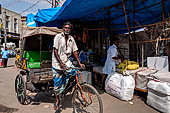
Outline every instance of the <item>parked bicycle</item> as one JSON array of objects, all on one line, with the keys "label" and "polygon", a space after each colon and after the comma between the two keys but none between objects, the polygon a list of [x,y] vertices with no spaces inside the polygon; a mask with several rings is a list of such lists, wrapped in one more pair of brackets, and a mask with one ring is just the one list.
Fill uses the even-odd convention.
[{"label": "parked bicycle", "polygon": [[98,92],[93,86],[82,81],[81,76],[82,78],[81,72],[78,70],[83,70],[81,69],[76,67],[68,69],[71,71],[63,71],[63,76],[67,79],[63,79],[66,80],[65,83],[66,84],[65,88],[61,94],[59,96],[59,104],[61,104],[61,102],[60,102],[65,96],[68,92],[72,92],[72,100],[74,113],[80,113],[84,112],[91,113],[103,113],[103,106],[101,98]]}]

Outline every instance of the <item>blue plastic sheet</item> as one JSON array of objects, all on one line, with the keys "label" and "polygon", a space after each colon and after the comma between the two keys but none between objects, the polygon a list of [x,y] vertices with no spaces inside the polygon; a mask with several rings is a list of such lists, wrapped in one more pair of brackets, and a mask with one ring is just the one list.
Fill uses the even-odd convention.
[{"label": "blue plastic sheet", "polygon": [[36,27],[36,22],[34,20],[34,14],[31,13],[27,15],[27,26],[30,27]]},{"label": "blue plastic sheet", "polygon": [[[127,32],[127,26],[125,20],[125,16],[124,11],[122,5],[122,0],[67,0],[62,7],[58,10],[56,9],[55,13],[51,12],[51,16],[47,17],[43,16],[46,18],[42,21],[40,21],[37,17],[35,21],[40,22],[42,23],[38,25],[52,26],[56,26],[60,24],[64,21],[70,20],[89,21],[98,21],[110,18],[111,20],[111,29],[112,29],[119,33]],[[133,0],[124,0],[125,7],[127,16],[129,22],[129,26],[131,27],[135,25],[135,26],[151,24],[157,22],[161,21],[163,20],[162,13],[162,0],[136,0],[135,7],[134,6]],[[165,0],[164,6],[164,10],[165,18],[167,18],[170,12],[170,0]],[[135,9],[135,16],[134,18],[133,12]],[[110,15],[108,15],[108,10],[110,11]],[[134,24],[134,19],[135,17],[135,22]],[[98,27],[102,27],[104,26],[100,26]],[[42,18],[41,16],[38,17]]]},{"label": "blue plastic sheet", "polygon": [[38,10],[37,14],[35,16],[34,20],[38,22],[45,23],[50,22],[48,21],[52,21],[51,20],[56,14],[60,9],[62,7],[55,7],[57,8],[52,8],[46,9]]}]

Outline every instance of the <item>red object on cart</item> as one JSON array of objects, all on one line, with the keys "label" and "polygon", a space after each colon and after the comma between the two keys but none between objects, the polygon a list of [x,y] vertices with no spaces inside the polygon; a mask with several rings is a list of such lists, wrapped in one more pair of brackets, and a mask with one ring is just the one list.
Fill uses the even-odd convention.
[{"label": "red object on cart", "polygon": [[0,60],[0,66],[4,65],[3,64],[3,60],[1,58]]}]

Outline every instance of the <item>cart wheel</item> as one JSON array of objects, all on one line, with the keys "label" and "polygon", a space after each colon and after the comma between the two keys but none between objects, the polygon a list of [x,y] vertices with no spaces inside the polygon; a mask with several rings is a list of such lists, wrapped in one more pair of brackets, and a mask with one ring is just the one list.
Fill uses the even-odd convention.
[{"label": "cart wheel", "polygon": [[20,74],[19,73],[16,77],[15,82],[15,89],[17,98],[19,102],[19,103],[24,104],[26,99],[26,88],[25,81],[22,75]]}]

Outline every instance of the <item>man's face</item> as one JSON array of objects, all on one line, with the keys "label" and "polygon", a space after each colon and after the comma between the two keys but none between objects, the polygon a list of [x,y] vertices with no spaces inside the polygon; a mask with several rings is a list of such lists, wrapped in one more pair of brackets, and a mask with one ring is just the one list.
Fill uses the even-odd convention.
[{"label": "man's face", "polygon": [[70,34],[71,28],[71,26],[70,25],[66,25],[63,27],[63,31],[65,35],[66,35]]}]

